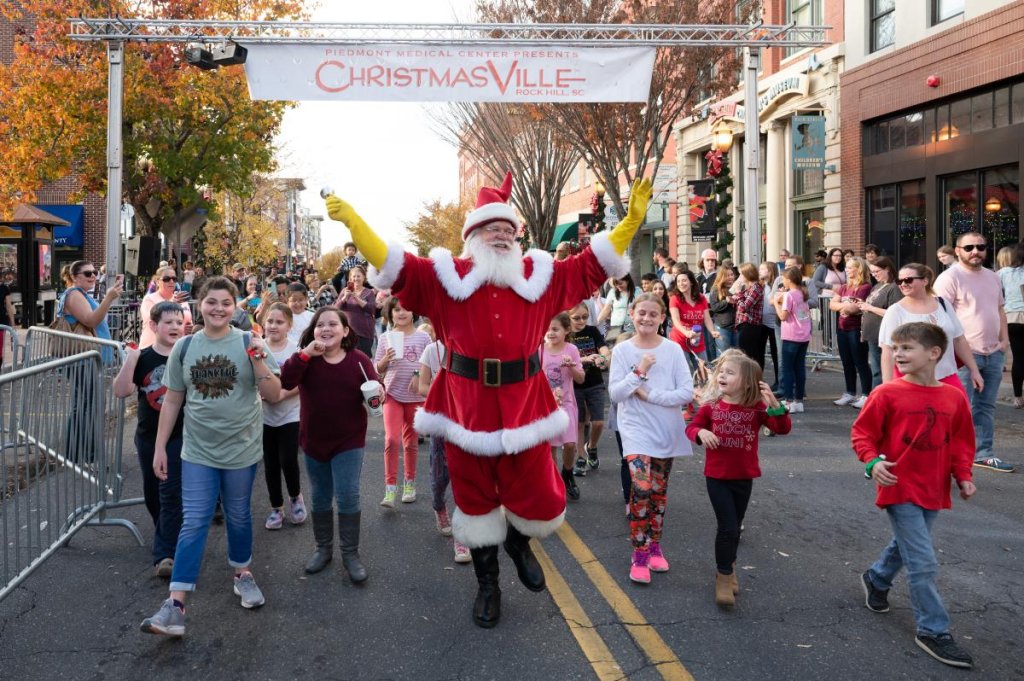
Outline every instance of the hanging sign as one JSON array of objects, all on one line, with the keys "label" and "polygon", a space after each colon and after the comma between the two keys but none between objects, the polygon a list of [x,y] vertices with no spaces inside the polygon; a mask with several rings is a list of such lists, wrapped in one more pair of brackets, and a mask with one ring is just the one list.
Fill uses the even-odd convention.
[{"label": "hanging sign", "polygon": [[696,242],[707,241],[714,241],[717,231],[715,222],[716,204],[714,196],[715,181],[704,179],[688,181],[688,202],[692,241]]},{"label": "hanging sign", "polygon": [[251,98],[259,100],[530,102],[647,102],[656,49],[644,47],[578,48],[513,46],[427,45],[381,44],[371,45],[290,44],[249,44],[245,67]]},{"label": "hanging sign", "polygon": [[825,165],[825,117],[817,115],[800,115],[792,117],[791,130],[792,145],[791,152],[793,170],[822,169]]}]

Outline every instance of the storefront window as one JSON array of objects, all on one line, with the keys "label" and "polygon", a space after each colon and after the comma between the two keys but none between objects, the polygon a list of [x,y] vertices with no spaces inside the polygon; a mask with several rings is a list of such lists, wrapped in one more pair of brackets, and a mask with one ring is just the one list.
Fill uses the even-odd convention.
[{"label": "storefront window", "polygon": [[973,133],[991,129],[993,126],[993,93],[986,93],[972,97],[972,113],[971,132]]},{"label": "storefront window", "polygon": [[926,238],[927,232],[927,224],[925,208],[926,202],[923,180],[902,183],[899,187],[899,239],[898,250],[892,254],[898,258],[896,263],[921,262],[926,262],[927,258]]},{"label": "storefront window", "polygon": [[1014,244],[1021,240],[1020,225],[1019,170],[1017,165],[1012,165],[949,176],[942,179],[944,228],[943,241],[952,244],[960,234],[970,231],[978,231],[987,238],[991,246],[988,251],[986,263],[990,266],[995,253],[1002,247]]},{"label": "storefront window", "polygon": [[1009,125],[1010,117],[1010,87],[1005,87],[998,90],[994,93],[994,126],[998,128]]},{"label": "storefront window", "polygon": [[803,234],[803,249],[802,256],[805,263],[814,264],[814,254],[819,250],[824,249],[824,208],[818,208],[810,210],[799,211],[797,215],[798,223],[802,226]]},{"label": "storefront window", "polygon": [[1011,108],[1012,116],[1012,124],[1024,123],[1024,83],[1017,83],[1012,86]]},{"label": "storefront window", "polygon": [[896,209],[897,199],[897,185],[885,185],[876,187],[868,189],[868,230],[867,241],[876,245],[886,254],[896,254],[897,241],[896,237],[897,223]]}]

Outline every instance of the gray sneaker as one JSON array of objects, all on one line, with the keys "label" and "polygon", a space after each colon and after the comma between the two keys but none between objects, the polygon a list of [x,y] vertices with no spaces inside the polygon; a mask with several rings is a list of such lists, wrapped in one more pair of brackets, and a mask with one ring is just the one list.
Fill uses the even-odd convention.
[{"label": "gray sneaker", "polygon": [[158,612],[141,623],[140,630],[147,633],[179,637],[183,636],[185,632],[185,613],[173,605],[172,599],[168,598],[161,606]]},{"label": "gray sneaker", "polygon": [[251,572],[244,572],[234,578],[234,594],[241,597],[241,606],[248,609],[260,607],[265,603],[265,599],[261,591],[257,585]]}]

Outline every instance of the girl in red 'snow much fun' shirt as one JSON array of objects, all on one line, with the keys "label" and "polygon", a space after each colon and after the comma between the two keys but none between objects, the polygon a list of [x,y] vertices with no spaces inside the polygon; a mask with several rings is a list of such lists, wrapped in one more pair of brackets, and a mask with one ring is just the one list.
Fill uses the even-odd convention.
[{"label": "girl in red 'snow much fun' shirt", "polygon": [[715,596],[718,606],[732,607],[739,590],[735,567],[740,531],[752,489],[753,479],[761,475],[758,459],[758,438],[761,427],[766,426],[776,434],[788,434],[792,427],[787,410],[774,396],[769,386],[761,380],[763,372],[756,362],[737,349],[729,349],[720,357],[717,368],[709,380],[704,403],[686,428],[686,434],[692,441],[705,447],[705,474],[708,493],[716,516],[718,526],[715,543],[716,575]]}]

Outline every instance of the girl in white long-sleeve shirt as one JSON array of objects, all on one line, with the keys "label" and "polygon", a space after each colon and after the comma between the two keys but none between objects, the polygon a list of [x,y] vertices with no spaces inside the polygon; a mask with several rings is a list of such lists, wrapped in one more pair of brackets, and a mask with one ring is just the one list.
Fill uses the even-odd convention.
[{"label": "girl in white long-sleeve shirt", "polygon": [[631,477],[630,506],[630,536],[633,550],[630,573],[631,581],[649,584],[651,571],[664,572],[670,568],[660,546],[667,495],[667,484],[674,457],[692,455],[681,411],[693,398],[693,384],[685,356],[679,345],[657,335],[666,314],[663,299],[644,293],[635,300],[631,314],[637,333],[628,341],[616,345],[613,351],[609,383],[610,398],[617,406],[617,424],[623,443],[623,452]]}]

